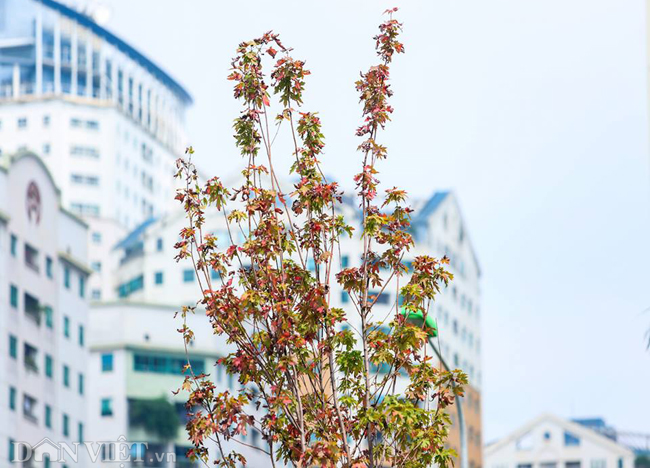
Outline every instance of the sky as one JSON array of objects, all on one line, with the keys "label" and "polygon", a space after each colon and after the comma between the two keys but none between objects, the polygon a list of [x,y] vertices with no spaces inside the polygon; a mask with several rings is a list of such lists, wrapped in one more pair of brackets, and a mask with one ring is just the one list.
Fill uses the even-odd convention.
[{"label": "sky", "polygon": [[187,114],[189,141],[197,152],[196,161],[207,174],[228,177],[241,163],[233,143],[231,125],[239,110],[226,77],[237,44],[273,29],[313,73],[308,77],[304,109],[321,113],[326,143],[323,168],[349,189],[360,164],[354,130],[360,121],[360,109],[354,85],[360,71],[375,63],[372,37],[386,7],[399,6],[398,18],[404,23],[406,54],[395,59],[392,69],[394,118],[380,138],[389,147],[389,158],[378,166],[383,185],[405,187],[414,198],[427,197],[440,188],[455,190],[482,269],[483,441],[499,439],[545,411],[565,417],[601,416],[620,430],[650,433],[650,351],[646,351],[646,330],[650,329],[650,161],[648,145],[645,9],[644,0],[425,0],[310,1],[105,0],[113,12],[107,26],[146,54],[186,86],[196,101]]}]

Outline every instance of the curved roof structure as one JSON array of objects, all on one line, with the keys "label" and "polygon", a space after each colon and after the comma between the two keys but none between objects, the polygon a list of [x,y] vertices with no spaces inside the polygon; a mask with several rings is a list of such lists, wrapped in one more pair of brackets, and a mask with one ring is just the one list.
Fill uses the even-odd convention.
[{"label": "curved roof structure", "polygon": [[157,65],[123,40],[104,28],[100,26],[91,18],[57,1],[51,0],[36,0],[45,6],[54,10],[87,28],[102,38],[145,68],[153,75],[176,93],[187,104],[192,104],[192,98],[188,91],[179,83]]}]

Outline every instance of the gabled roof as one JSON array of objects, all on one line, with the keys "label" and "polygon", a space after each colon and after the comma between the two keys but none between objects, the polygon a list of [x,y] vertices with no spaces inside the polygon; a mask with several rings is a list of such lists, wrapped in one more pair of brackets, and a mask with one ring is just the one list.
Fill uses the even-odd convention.
[{"label": "gabled roof", "polygon": [[545,422],[549,422],[561,427],[579,437],[591,440],[593,442],[606,447],[611,450],[617,452],[623,456],[633,456],[633,452],[628,448],[593,430],[587,428],[579,424],[559,417],[549,413],[544,413],[505,437],[485,447],[485,455],[487,456],[496,452],[510,443],[514,443],[537,426]]},{"label": "gabled roof", "polygon": [[170,88],[187,104],[192,104],[192,98],[186,89],[153,62],[123,40],[99,25],[89,17],[57,1],[51,0],[35,0],[69,18],[81,25],[89,29],[145,68],[154,76]]}]

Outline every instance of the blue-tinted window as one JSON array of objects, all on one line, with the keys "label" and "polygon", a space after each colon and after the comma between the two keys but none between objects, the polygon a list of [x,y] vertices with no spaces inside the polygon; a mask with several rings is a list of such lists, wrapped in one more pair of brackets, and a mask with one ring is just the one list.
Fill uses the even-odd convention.
[{"label": "blue-tinted window", "polygon": [[580,439],[572,433],[564,431],[564,440],[565,446],[576,446],[580,445]]},{"label": "blue-tinted window", "polygon": [[214,280],[218,280],[222,277],[221,276],[219,272],[220,271],[213,270],[211,270],[211,279]]},{"label": "blue-tinted window", "polygon": [[10,285],[10,303],[13,308],[17,308],[18,306],[18,288],[14,285]]},{"label": "blue-tinted window", "polygon": [[81,396],[82,395],[84,394],[84,375],[80,373],[79,372],[78,379],[78,392]]},{"label": "blue-tinted window", "polygon": [[156,248],[159,252],[163,250],[163,240],[162,238],[158,238],[156,242]]},{"label": "blue-tinted window", "polygon": [[78,336],[78,340],[79,346],[84,346],[85,338],[85,331],[83,325],[79,325]]},{"label": "blue-tinted window", "polygon": [[79,296],[82,298],[86,297],[85,296],[85,278],[82,276],[80,276],[79,279]]},{"label": "blue-tinted window", "polygon": [[53,377],[53,359],[51,355],[47,354],[45,356],[45,373],[46,377],[51,378]]},{"label": "blue-tinted window", "polygon": [[11,358],[16,359],[17,359],[17,355],[18,341],[15,335],[9,335],[9,354]]},{"label": "blue-tinted window", "polygon": [[341,258],[341,262],[342,268],[347,268],[349,265],[349,256],[347,255],[343,255]]},{"label": "blue-tinted window", "polygon": [[69,437],[69,417],[65,414],[63,414],[62,421],[62,430],[63,434],[65,437]]},{"label": "blue-tinted window", "polygon": [[16,404],[17,392],[15,387],[9,387],[9,407],[12,411],[16,409]]},{"label": "blue-tinted window", "polygon": [[120,284],[118,288],[118,295],[122,298],[127,297],[133,293],[138,291],[144,288],[144,279],[143,275],[139,275],[141,276],[136,277],[125,283]]},{"label": "blue-tinted window", "polygon": [[111,398],[105,398],[101,399],[101,416],[112,416],[113,414],[112,406],[112,402]]},{"label": "blue-tinted window", "polygon": [[194,281],[194,277],[195,277],[194,273],[195,273],[193,269],[185,269],[183,272],[183,281],[187,283],[192,282]]},{"label": "blue-tinted window", "polygon": [[65,267],[64,270],[64,285],[66,289],[69,289],[70,287],[70,269],[67,267]]},{"label": "blue-tinted window", "polygon": [[49,306],[45,306],[44,308],[45,322],[47,327],[51,329],[52,327],[53,329],[53,311],[51,307]]},{"label": "blue-tinted window", "polygon": [[[134,370],[140,372],[148,372],[170,374],[182,374],[184,366],[188,363],[185,357],[161,354],[138,353],[134,355]],[[200,374],[205,372],[205,360],[198,358],[190,359],[190,363],[194,374]]]},{"label": "blue-tinted window", "polygon": [[53,276],[53,262],[52,258],[48,256],[47,258],[46,256],[46,274],[48,278],[52,278]]},{"label": "blue-tinted window", "polygon": [[45,426],[48,428],[52,428],[52,409],[49,405],[45,405]]},{"label": "blue-tinted window", "polygon": [[68,366],[67,365],[63,365],[63,384],[64,386],[69,388],[70,386],[70,370]]},{"label": "blue-tinted window", "polygon": [[92,242],[96,244],[100,244],[102,240],[102,236],[100,232],[93,232],[92,235]]},{"label": "blue-tinted window", "polygon": [[102,372],[109,372],[113,370],[113,354],[111,353],[105,353],[101,355],[101,358]]},{"label": "blue-tinted window", "polygon": [[163,284],[163,272],[161,271],[159,272],[155,272],[155,284]]},{"label": "blue-tinted window", "polygon": [[15,257],[17,256],[17,245],[18,241],[16,236],[12,234],[10,240],[10,247],[11,255]]},{"label": "blue-tinted window", "polygon": [[70,336],[70,321],[69,317],[65,316],[64,317],[64,328],[63,326],[64,336],[67,338],[71,337]]},{"label": "blue-tinted window", "polygon": [[344,304],[349,302],[349,294],[345,291],[341,291],[341,302],[344,303]]},{"label": "blue-tinted window", "polygon": [[376,300],[375,304],[389,304],[390,300],[390,296],[389,294],[385,292],[381,294],[378,293],[380,292],[374,291],[369,291],[368,294],[368,298],[369,302],[374,301]]}]

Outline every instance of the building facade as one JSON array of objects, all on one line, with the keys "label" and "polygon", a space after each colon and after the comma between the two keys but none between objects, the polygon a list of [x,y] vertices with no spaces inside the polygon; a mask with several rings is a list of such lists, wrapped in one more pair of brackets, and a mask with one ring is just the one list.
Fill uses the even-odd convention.
[{"label": "building facade", "polygon": [[544,414],[502,439],[486,447],[484,455],[486,468],[634,468],[634,453],[628,448],[609,437],[582,424],[566,420],[550,414]]},{"label": "building facade", "polygon": [[[23,153],[13,158],[0,158],[0,280],[0,398],[0,467],[16,466],[9,463],[15,457],[22,458],[22,446],[15,446],[13,442],[24,442],[34,446],[44,439],[71,444],[84,439],[88,428],[86,405],[88,396],[87,367],[89,354],[87,345],[88,309],[87,225],[80,218],[61,207],[60,194],[50,173],[40,158],[30,153]],[[34,455],[41,460],[31,466],[48,466],[37,447]]]},{"label": "building facade", "polygon": [[[480,301],[480,271],[456,197],[452,192],[437,192],[430,199],[417,203],[413,229],[416,246],[403,261],[408,265],[416,255],[425,254],[441,257],[447,255],[450,259],[449,269],[454,275],[453,283],[436,299],[434,312],[441,333],[437,343],[446,362],[453,368],[461,368],[468,374],[470,384],[463,401],[467,429],[469,466],[473,468],[482,468]],[[186,224],[185,214],[180,208],[162,217],[150,219],[127,235],[115,248],[118,267],[114,276],[110,300],[159,308],[177,310],[184,305],[195,305],[201,293],[190,261],[175,262],[173,245],[179,240],[179,232]],[[341,239],[341,267],[359,267],[362,261],[362,242],[356,237]],[[230,237],[222,216],[207,217],[204,231],[217,235],[219,248],[226,249],[230,244]],[[380,297],[375,306],[377,316],[385,317],[395,312],[395,288],[389,285]],[[353,310],[349,296],[332,282],[332,306]],[[360,219],[354,201],[345,199],[343,210],[349,223],[357,224],[355,232],[359,232]],[[164,335],[165,329],[172,330],[169,320],[160,318],[148,324],[148,328]],[[449,444],[460,454],[460,447],[455,410],[452,410],[453,426]],[[182,351],[181,336],[164,341],[168,347],[175,343],[176,352]],[[226,354],[226,348],[220,343],[208,343],[208,349],[215,349],[217,355]],[[104,348],[93,341],[93,361]],[[244,234],[237,233],[233,243],[240,244],[244,241]],[[97,303],[91,313],[94,317],[104,306]],[[203,321],[196,325],[210,330],[209,322]],[[172,312],[168,312],[160,317],[169,317]],[[354,320],[355,314],[349,313],[350,320]],[[213,280],[219,276],[214,272]]]},{"label": "building facade", "polygon": [[107,292],[105,278],[110,270],[110,248],[127,232],[148,218],[162,214],[173,197],[173,172],[175,159],[185,149],[184,114],[192,99],[185,89],[149,59],[125,42],[94,22],[92,18],[54,0],[0,0],[0,153],[13,153],[20,150],[30,150],[42,156],[61,191],[63,206],[84,218],[89,224],[89,260],[95,272],[89,286],[91,298],[98,301]]}]

